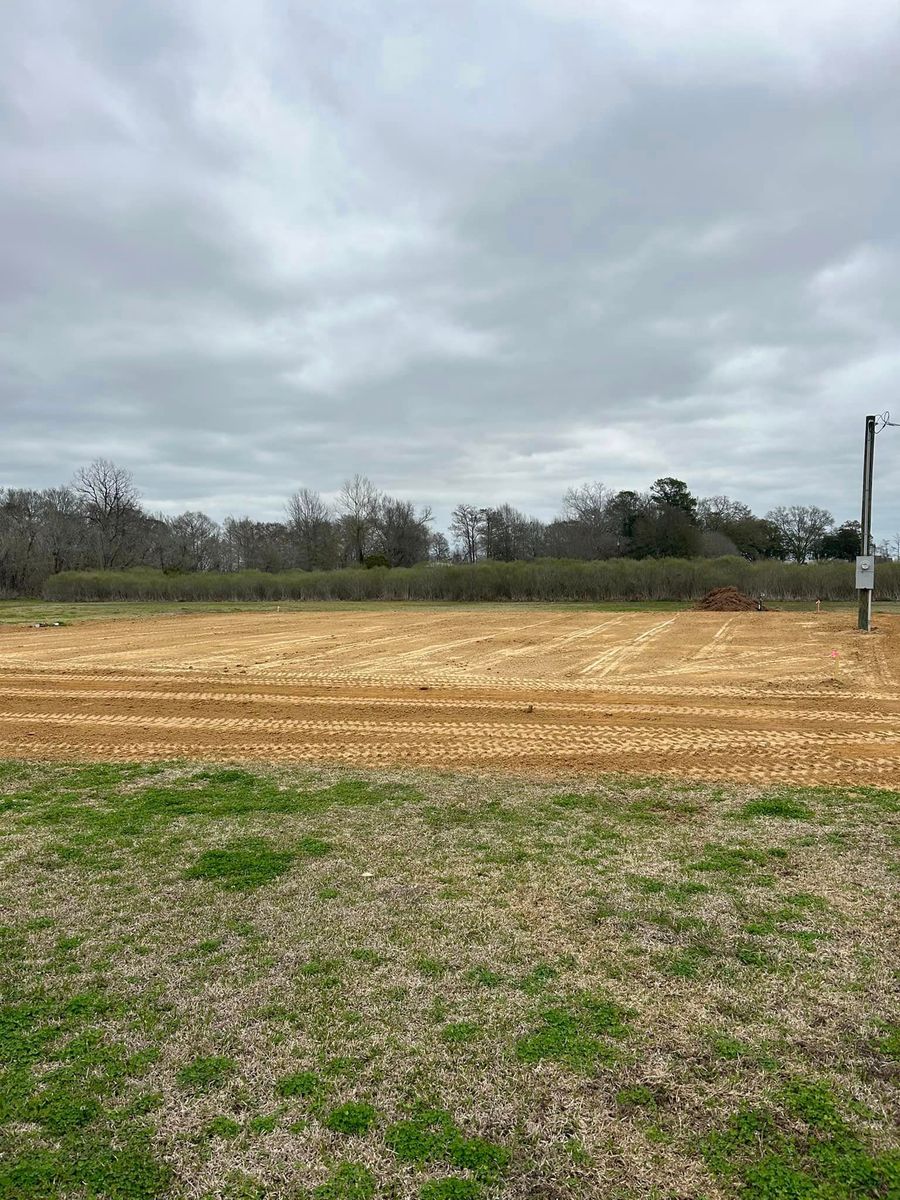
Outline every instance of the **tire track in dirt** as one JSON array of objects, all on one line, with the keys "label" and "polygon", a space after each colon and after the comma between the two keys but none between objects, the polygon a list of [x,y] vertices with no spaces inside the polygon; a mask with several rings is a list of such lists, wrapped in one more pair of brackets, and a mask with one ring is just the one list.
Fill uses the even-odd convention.
[{"label": "tire track in dirt", "polygon": [[659,636],[663,630],[675,623],[675,617],[652,626],[623,646],[616,646],[600,655],[580,671],[581,675],[592,674],[601,677],[620,670],[625,663],[643,651],[646,644]]},{"label": "tire track in dirt", "polygon": [[[359,696],[348,694],[285,695],[256,692],[191,691],[187,690],[96,689],[13,687],[0,685],[0,699],[40,701],[45,698],[49,704],[85,701],[145,701],[152,698],[156,707],[168,704],[184,707],[207,706],[276,707],[367,708],[411,710],[421,713],[429,710],[522,713],[521,702],[470,695],[459,699],[437,693],[432,698],[387,696]],[[900,700],[892,712],[852,711],[843,706],[839,712],[822,708],[799,709],[792,705],[789,711],[783,706],[704,704],[642,704],[631,702],[630,696],[603,695],[582,703],[542,700],[538,706],[529,705],[543,720],[548,716],[588,716],[596,719],[617,714],[630,715],[695,717],[714,722],[747,721],[806,723],[880,724],[893,729],[900,724]],[[70,708],[72,720],[79,715]]]},{"label": "tire track in dirt", "polygon": [[[619,771],[735,780],[900,785],[900,695],[893,684],[900,661],[900,621],[882,618],[879,635],[861,639],[842,618],[810,619],[789,614],[680,614],[661,620],[653,613],[617,614],[598,621],[596,612],[564,610],[529,621],[527,612],[488,607],[461,611],[364,613],[238,614],[105,623],[48,630],[0,630],[0,753],[35,758],[183,758],[489,768],[536,773]],[[826,655],[831,644],[840,647],[840,676],[830,679]]]}]

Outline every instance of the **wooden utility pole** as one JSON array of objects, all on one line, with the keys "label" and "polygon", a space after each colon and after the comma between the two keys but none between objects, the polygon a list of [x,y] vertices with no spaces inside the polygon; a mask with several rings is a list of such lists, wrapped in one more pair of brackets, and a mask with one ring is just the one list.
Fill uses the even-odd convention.
[{"label": "wooden utility pole", "polygon": [[[871,539],[872,502],[874,454],[876,427],[876,415],[867,415],[866,420],[863,471],[860,555],[867,558],[871,555]],[[859,605],[858,628],[865,632],[870,632],[874,575],[874,561],[868,565],[869,577],[866,581],[871,586],[858,588]],[[857,579],[859,584],[860,569],[858,560]]]}]

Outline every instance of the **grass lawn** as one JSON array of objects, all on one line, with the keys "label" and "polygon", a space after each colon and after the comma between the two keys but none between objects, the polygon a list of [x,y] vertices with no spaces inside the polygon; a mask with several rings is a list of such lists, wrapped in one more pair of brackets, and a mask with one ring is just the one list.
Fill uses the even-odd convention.
[{"label": "grass lawn", "polygon": [[13,1200],[194,1198],[296,1200],[527,1198],[834,1200],[897,1196],[900,1182],[896,1109],[900,1027],[897,1022],[895,909],[898,794],[872,791],[770,791],[608,779],[572,788],[451,776],[201,768],[187,765],[57,767],[10,763],[0,766],[0,1196]]},{"label": "grass lawn", "polygon": [[[457,610],[461,607],[499,607],[506,611],[517,608],[532,612],[536,608],[549,610],[573,609],[617,612],[640,611],[681,611],[693,607],[689,601],[608,601],[592,603],[539,602],[515,603],[433,601],[283,601],[279,603],[264,601],[237,601],[183,602],[135,601],[59,602],[17,599],[0,601],[0,624],[71,623],[101,619],[132,619],[159,616],[175,616],[187,613],[270,612],[278,609],[283,612],[317,611],[395,611],[400,608]],[[773,602],[772,607],[782,611],[815,611],[815,601]],[[827,601],[822,604],[822,611],[855,611],[856,603]],[[875,612],[900,612],[900,602],[876,603]]]}]

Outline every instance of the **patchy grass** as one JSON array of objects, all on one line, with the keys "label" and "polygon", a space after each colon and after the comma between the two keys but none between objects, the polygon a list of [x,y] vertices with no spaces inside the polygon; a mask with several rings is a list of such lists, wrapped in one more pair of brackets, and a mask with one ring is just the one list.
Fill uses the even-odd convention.
[{"label": "patchy grass", "polygon": [[365,1167],[348,1163],[341,1163],[331,1173],[327,1181],[313,1189],[312,1196],[314,1200],[371,1200],[376,1195],[377,1181],[375,1175]]},{"label": "patchy grass", "polygon": [[179,1085],[184,1088],[200,1090],[207,1090],[221,1087],[235,1070],[236,1064],[232,1059],[220,1056],[197,1057],[179,1070],[176,1077]]},{"label": "patchy grass", "polygon": [[[329,612],[346,611],[351,606],[353,611],[397,612],[397,601],[253,601],[70,601],[0,600],[0,624],[70,624],[93,620],[140,619],[186,616],[190,614],[244,612]],[[504,612],[516,607],[524,612],[545,611],[676,612],[691,608],[691,601],[658,600],[654,601],[543,602],[504,602],[501,606]],[[401,603],[411,611],[456,610],[459,606],[457,601],[420,601],[408,600]],[[783,602],[779,608],[807,611],[812,607],[811,602]],[[832,602],[825,606],[828,611],[849,610],[850,605]],[[499,605],[485,601],[479,604],[486,610]],[[889,604],[878,611],[892,611]]]},{"label": "patchy grass", "polygon": [[309,1098],[318,1094],[323,1088],[322,1080],[314,1072],[306,1071],[292,1073],[284,1077],[277,1082],[276,1089],[279,1096],[287,1099],[298,1098]]},{"label": "patchy grass", "polygon": [[898,1189],[894,911],[899,797],[882,789],[733,789],[648,780],[594,780],[589,788],[435,775],[192,767],[188,764],[56,766],[6,763],[0,771],[0,1194],[19,1200],[339,1200],[524,1200],[536,1196],[776,1200],[850,1200],[890,1196]]},{"label": "patchy grass", "polygon": [[738,815],[743,818],[764,817],[771,817],[796,820],[809,820],[813,815],[811,808],[794,796],[788,795],[774,795],[749,801],[741,807]]}]

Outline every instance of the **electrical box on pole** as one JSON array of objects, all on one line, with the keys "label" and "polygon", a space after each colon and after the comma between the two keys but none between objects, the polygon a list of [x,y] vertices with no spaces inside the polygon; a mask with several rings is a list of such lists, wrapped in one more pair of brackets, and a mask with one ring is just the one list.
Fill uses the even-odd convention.
[{"label": "electrical box on pole", "polygon": [[858,590],[874,590],[875,559],[875,555],[860,555],[856,557],[856,583],[855,585]]},{"label": "electrical box on pole", "polygon": [[861,532],[861,554],[857,559],[856,582],[859,600],[858,627],[861,631],[869,632],[871,628],[872,598],[874,585],[875,561],[871,543],[872,494],[876,425],[877,417],[869,414],[866,418],[863,470]]}]

